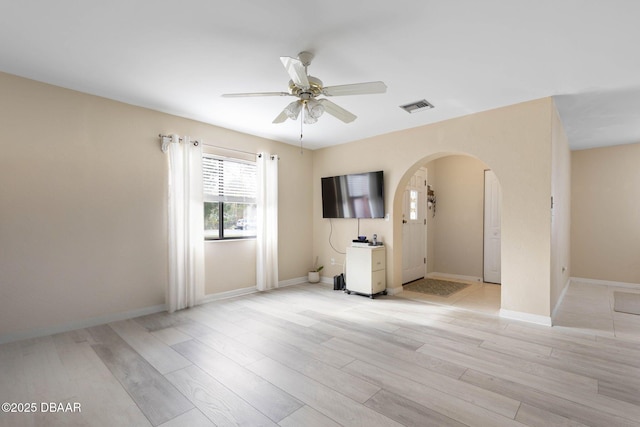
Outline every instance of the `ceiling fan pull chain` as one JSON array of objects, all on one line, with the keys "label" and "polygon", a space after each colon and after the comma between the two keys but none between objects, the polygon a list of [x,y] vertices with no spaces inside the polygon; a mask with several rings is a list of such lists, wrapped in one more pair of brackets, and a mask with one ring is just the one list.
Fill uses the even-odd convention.
[{"label": "ceiling fan pull chain", "polygon": [[303,107],[300,116],[300,154],[303,155],[303,119],[305,112]]}]

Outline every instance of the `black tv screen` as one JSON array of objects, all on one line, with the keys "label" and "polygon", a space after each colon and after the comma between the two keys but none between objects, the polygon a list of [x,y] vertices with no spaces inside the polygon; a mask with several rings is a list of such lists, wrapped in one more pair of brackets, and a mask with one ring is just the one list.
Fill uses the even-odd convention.
[{"label": "black tv screen", "polygon": [[323,218],[384,218],[384,190],[383,171],[363,173],[328,177],[322,177],[322,196]]}]

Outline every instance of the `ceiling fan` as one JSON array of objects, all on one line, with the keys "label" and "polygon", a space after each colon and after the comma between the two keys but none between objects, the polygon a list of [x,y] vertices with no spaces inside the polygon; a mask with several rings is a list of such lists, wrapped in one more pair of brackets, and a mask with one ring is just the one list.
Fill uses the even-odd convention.
[{"label": "ceiling fan", "polygon": [[303,51],[298,54],[298,58],[286,57],[279,57],[290,78],[288,92],[235,93],[221,95],[225,97],[279,96],[293,96],[299,99],[288,104],[280,114],[274,119],[272,123],[282,123],[288,118],[295,120],[303,113],[303,120],[305,124],[315,123],[325,111],[331,115],[346,123],[354,121],[357,116],[325,98],[316,99],[320,96],[340,96],[385,93],[387,88],[382,81],[332,86],[323,86],[323,82],[318,78],[308,75],[307,68],[310,64],[314,55],[309,52]]}]

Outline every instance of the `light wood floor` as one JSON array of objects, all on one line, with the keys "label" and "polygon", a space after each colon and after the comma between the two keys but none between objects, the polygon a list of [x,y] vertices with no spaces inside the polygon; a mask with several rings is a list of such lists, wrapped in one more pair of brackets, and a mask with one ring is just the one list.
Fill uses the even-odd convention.
[{"label": "light wood floor", "polygon": [[56,335],[0,345],[0,402],[80,402],[81,413],[0,413],[0,426],[159,426],[241,425],[246,426],[470,426],[640,426],[640,341],[577,331],[569,327],[550,328],[500,319],[494,316],[390,296],[371,299],[331,290],[324,285],[301,285],[207,304],[173,314],[162,313]]}]

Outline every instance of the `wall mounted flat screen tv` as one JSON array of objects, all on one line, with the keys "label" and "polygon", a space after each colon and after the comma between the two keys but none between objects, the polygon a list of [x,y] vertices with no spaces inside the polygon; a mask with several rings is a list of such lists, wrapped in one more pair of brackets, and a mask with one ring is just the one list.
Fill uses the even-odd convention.
[{"label": "wall mounted flat screen tv", "polygon": [[321,178],[322,182],[322,196],[323,218],[384,218],[384,188],[383,171],[370,172]]}]

